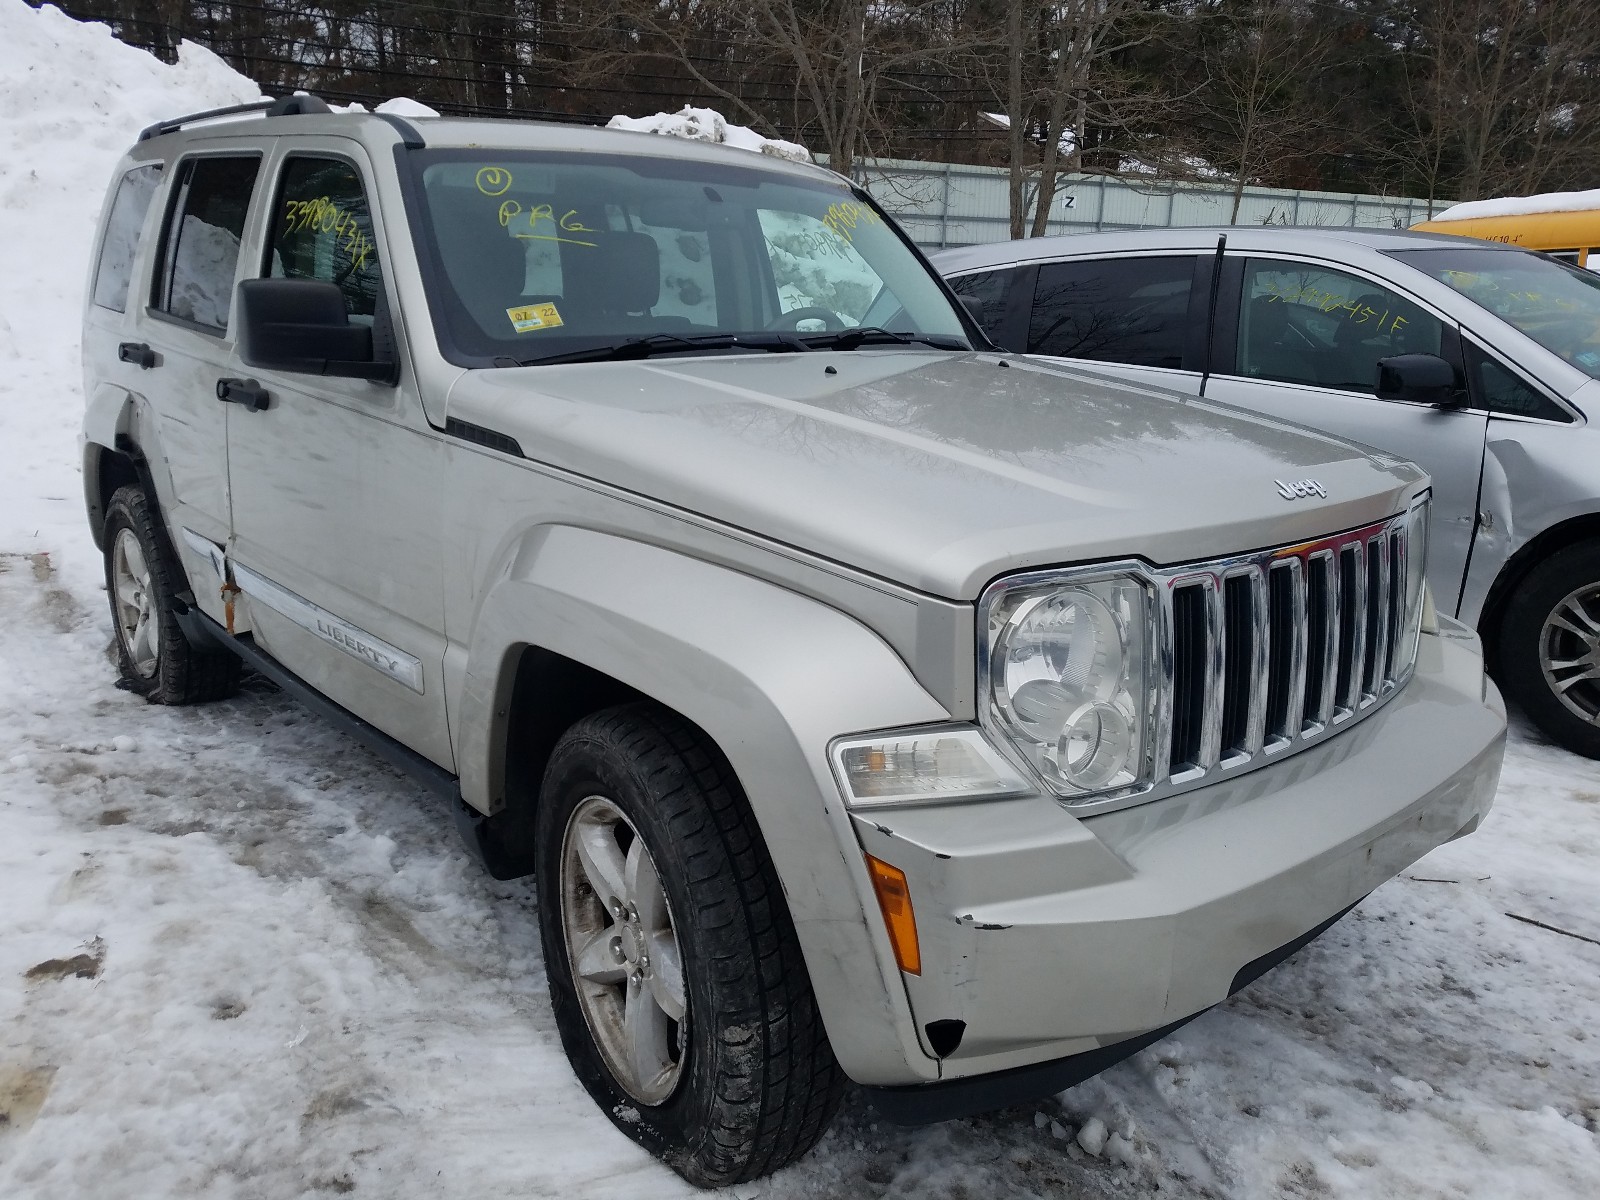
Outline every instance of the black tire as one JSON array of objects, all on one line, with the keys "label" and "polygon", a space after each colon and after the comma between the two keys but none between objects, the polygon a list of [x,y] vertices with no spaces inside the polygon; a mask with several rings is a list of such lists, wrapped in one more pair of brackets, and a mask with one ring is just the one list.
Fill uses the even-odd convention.
[{"label": "black tire", "polygon": [[[1519,585],[1505,610],[1500,631],[1498,661],[1500,681],[1507,694],[1547,736],[1567,749],[1590,758],[1600,758],[1600,680],[1585,680],[1570,688],[1565,701],[1548,680],[1540,661],[1547,625],[1555,610],[1576,593],[1591,593],[1584,603],[1591,620],[1600,620],[1600,541],[1587,541],[1557,551],[1535,567]],[[1557,632],[1556,658],[1566,661],[1585,652],[1595,655],[1600,633],[1589,640],[1563,630]]]},{"label": "black tire", "polygon": [[[108,504],[103,536],[106,584],[112,619],[116,657],[122,686],[154,703],[173,705],[192,704],[225,698],[237,692],[241,673],[241,660],[221,648],[196,646],[189,641],[176,619],[176,597],[185,585],[181,568],[171,556],[153,504],[140,486],[128,485],[117,490]],[[148,575],[149,627],[155,656],[152,663],[143,649],[136,657],[119,600],[116,564],[119,544],[125,536],[134,539]]]},{"label": "black tire", "polygon": [[[573,1070],[595,1101],[622,1131],[660,1157],[693,1184],[708,1187],[746,1181],[777,1170],[809,1151],[825,1131],[843,1094],[844,1078],[830,1049],[777,876],[739,785],[717,748],[687,722],[652,704],[632,704],[603,711],[579,721],[560,738],[544,775],[536,824],[537,888],[545,963],[556,1021]],[[688,1004],[674,1090],[658,1105],[642,1104],[618,1081],[591,1031],[576,988],[563,911],[562,867],[569,821],[593,797],[605,798],[636,830],[655,865],[675,928]]]}]

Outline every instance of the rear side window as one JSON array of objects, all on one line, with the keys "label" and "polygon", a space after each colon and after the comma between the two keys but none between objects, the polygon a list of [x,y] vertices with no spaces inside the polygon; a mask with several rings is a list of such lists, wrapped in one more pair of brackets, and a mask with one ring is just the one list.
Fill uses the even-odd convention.
[{"label": "rear side window", "polygon": [[135,257],[142,228],[160,182],[160,164],[153,164],[136,168],[126,173],[119,182],[108,217],[96,270],[93,296],[94,304],[119,312],[125,311]]},{"label": "rear side window", "polygon": [[164,239],[162,265],[154,299],[154,308],[178,318],[220,333],[227,327],[241,239],[259,168],[258,156],[193,158],[183,164]]},{"label": "rear side window", "polygon": [[337,285],[343,294],[348,315],[358,318],[374,318],[382,282],[368,198],[357,170],[342,160],[296,156],[287,162],[273,218],[269,268],[271,277],[319,280]]},{"label": "rear side window", "polygon": [[1007,286],[1014,273],[1011,269],[971,273],[953,278],[947,281],[954,292],[966,302],[986,334],[998,344],[1005,311]]},{"label": "rear side window", "polygon": [[1031,353],[1168,368],[1181,368],[1188,329],[1187,319],[1196,259],[1192,257],[1142,257],[1044,264],[1040,267],[1026,349]]}]

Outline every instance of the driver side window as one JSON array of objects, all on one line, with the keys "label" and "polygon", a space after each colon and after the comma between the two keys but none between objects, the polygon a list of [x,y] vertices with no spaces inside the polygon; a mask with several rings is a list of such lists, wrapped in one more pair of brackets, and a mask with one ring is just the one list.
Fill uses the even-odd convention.
[{"label": "driver side window", "polygon": [[1284,260],[1252,259],[1246,263],[1238,339],[1238,373],[1244,377],[1368,393],[1376,392],[1379,360],[1404,353],[1440,353],[1443,324],[1420,307],[1386,287],[1346,273]]},{"label": "driver side window", "polygon": [[272,277],[319,280],[336,284],[343,294],[349,316],[370,325],[377,310],[382,283],[371,215],[362,181],[352,165],[336,159],[296,157],[287,161],[273,222],[269,272]]},{"label": "driver side window", "polygon": [[875,213],[861,205],[841,203],[830,210],[827,220],[789,211],[759,210],[759,219],[776,286],[780,312],[786,313],[805,308],[822,308],[838,314],[846,325],[859,325],[885,282],[851,245],[854,226],[862,220],[879,221]]}]

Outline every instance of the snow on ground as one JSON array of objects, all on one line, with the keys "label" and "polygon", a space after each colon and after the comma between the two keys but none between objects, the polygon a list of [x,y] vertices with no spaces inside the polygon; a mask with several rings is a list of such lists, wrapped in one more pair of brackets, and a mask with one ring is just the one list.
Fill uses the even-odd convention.
[{"label": "snow on ground", "polygon": [[[100,562],[84,528],[74,440],[78,409],[77,313],[90,227],[115,155],[140,124],[172,112],[242,98],[252,90],[213,59],[188,51],[180,68],[155,67],[99,31],[0,0],[0,427],[0,1196],[8,1200],[273,1199],[315,1195],[410,1197],[667,1197],[689,1189],[609,1126],[570,1076],[549,1013],[530,886],[489,882],[462,850],[439,803],[259,681],[232,702],[185,710],[152,708],[114,687]],[[1600,771],[1516,729],[1498,805],[1482,831],[1440,850],[1376,893],[1317,943],[1225,1005],[1100,1078],[1044,1103],[915,1131],[891,1128],[854,1094],[817,1154],[775,1178],[734,1191],[739,1197],[1231,1197],[1593,1198],[1600,1189],[1600,945],[1509,919],[1507,912],[1599,939]]]},{"label": "snow on ground", "polygon": [[1430,218],[1434,223],[1492,217],[1525,215],[1558,212],[1590,211],[1600,208],[1600,189],[1582,191],[1545,193],[1519,197],[1494,198],[1457,203]]}]

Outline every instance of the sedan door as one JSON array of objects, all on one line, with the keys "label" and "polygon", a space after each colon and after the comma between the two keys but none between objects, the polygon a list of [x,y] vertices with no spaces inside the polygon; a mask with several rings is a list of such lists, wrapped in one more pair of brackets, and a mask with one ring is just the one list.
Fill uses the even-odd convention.
[{"label": "sedan door", "polygon": [[1229,261],[1218,313],[1216,371],[1205,383],[1205,396],[1302,423],[1373,446],[1421,465],[1434,479],[1428,577],[1441,611],[1456,614],[1478,519],[1478,502],[1487,429],[1487,413],[1466,407],[1448,408],[1377,400],[1378,360],[1405,353],[1439,354],[1460,366],[1459,330],[1392,287],[1359,274],[1305,259],[1254,257]]}]

